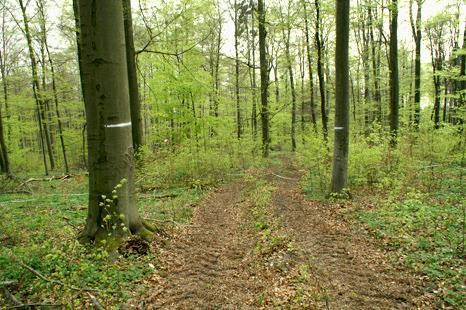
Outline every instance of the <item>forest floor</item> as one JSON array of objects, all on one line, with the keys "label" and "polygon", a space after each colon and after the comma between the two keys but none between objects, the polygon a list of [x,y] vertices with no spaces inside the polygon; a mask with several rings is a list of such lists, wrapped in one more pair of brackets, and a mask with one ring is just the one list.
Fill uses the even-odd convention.
[{"label": "forest floor", "polygon": [[425,279],[405,269],[358,223],[346,215],[353,203],[310,201],[303,196],[299,187],[300,172],[290,161],[284,160],[277,167],[253,171],[211,192],[195,209],[191,224],[173,230],[166,245],[160,249],[156,256],[160,267],[149,279],[149,288],[143,301],[130,302],[126,306],[148,309],[237,309],[260,308],[315,309],[435,309],[436,298],[426,287]]}]

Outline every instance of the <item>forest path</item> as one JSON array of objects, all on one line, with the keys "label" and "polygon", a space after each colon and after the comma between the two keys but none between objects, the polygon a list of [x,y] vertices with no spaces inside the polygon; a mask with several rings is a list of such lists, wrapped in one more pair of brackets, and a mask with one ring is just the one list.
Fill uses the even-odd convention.
[{"label": "forest path", "polygon": [[157,284],[146,302],[146,309],[219,309],[236,309],[239,305],[252,307],[255,302],[254,298],[258,283],[251,279],[247,270],[247,264],[244,259],[255,245],[254,236],[243,226],[247,221],[247,208],[243,193],[244,185],[239,182],[235,182],[214,191],[196,208],[191,225],[182,230],[174,236],[169,245],[161,254],[162,275],[155,275],[153,281]]},{"label": "forest path", "polygon": [[306,266],[312,276],[311,284],[318,290],[311,308],[328,309],[433,309],[432,296],[424,291],[422,281],[419,277],[399,266],[394,265],[387,254],[359,225],[341,214],[345,204],[333,204],[306,200],[299,187],[298,181],[300,173],[290,160],[283,160],[282,173],[290,178],[277,178],[273,181],[277,188],[272,203],[275,216],[280,218],[281,226],[289,234],[296,244],[297,252],[295,263]]},{"label": "forest path", "polygon": [[305,200],[298,187],[299,171],[289,162],[284,159],[282,167],[260,172],[259,178],[267,180],[274,188],[267,216],[278,222],[272,228],[280,231],[268,239],[280,241],[280,236],[286,235],[287,243],[275,247],[273,251],[264,254],[257,250],[265,236],[255,229],[249,188],[251,184],[242,180],[235,181],[214,191],[196,208],[191,225],[177,231],[160,254],[161,270],[152,277],[153,288],[148,292],[143,309],[246,309],[269,308],[296,309],[432,309],[428,296],[422,291],[419,279],[390,263],[388,256],[364,233],[338,214],[339,207]]}]

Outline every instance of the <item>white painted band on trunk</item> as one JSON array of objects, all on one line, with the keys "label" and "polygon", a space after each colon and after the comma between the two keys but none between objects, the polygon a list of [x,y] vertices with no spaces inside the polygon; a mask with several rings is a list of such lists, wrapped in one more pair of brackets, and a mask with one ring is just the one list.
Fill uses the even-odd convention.
[{"label": "white painted band on trunk", "polygon": [[127,122],[125,123],[114,124],[110,124],[103,126],[106,128],[118,128],[131,126],[132,124],[131,122]]},{"label": "white painted band on trunk", "polygon": [[345,128],[343,127],[335,127],[334,130],[342,130]]}]

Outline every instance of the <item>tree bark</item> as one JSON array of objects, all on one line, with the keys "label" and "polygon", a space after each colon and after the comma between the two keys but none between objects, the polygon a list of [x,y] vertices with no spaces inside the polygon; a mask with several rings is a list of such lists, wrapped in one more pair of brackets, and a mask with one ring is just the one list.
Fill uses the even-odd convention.
[{"label": "tree bark", "polygon": [[315,130],[317,127],[316,114],[315,110],[314,93],[314,83],[312,65],[311,49],[310,40],[310,35],[308,17],[307,9],[306,4],[306,0],[302,0],[303,6],[305,26],[306,51],[308,65],[308,69],[310,88],[310,98],[311,120]]},{"label": "tree bark", "polygon": [[266,35],[267,35],[265,27],[265,9],[264,0],[258,0],[259,41],[260,65],[261,87],[261,114],[262,136],[262,151],[263,157],[268,157],[269,153],[269,145],[270,141],[269,130],[269,121],[268,98],[268,65],[266,51]]},{"label": "tree bark", "polygon": [[32,83],[33,92],[36,103],[39,129],[40,136],[42,141],[42,150],[44,162],[45,174],[48,175],[48,170],[47,163],[45,159],[45,149],[44,140],[45,140],[47,147],[50,162],[50,166],[53,171],[54,167],[54,160],[51,145],[50,137],[48,134],[48,129],[46,123],[44,122],[45,114],[45,109],[43,100],[40,91],[39,81],[37,69],[37,63],[32,43],[32,39],[29,28],[29,24],[26,12],[26,8],[24,5],[23,0],[18,0],[21,8],[24,25],[24,31],[28,45],[29,55],[31,63]]},{"label": "tree bark", "polygon": [[373,98],[376,104],[376,108],[377,112],[375,118],[378,123],[381,123],[382,119],[382,98],[381,94],[379,78],[380,74],[380,52],[381,44],[380,40],[381,36],[380,29],[378,34],[379,38],[378,42],[375,41],[374,30],[374,10],[377,19],[377,7],[372,7],[372,2],[368,2],[370,3],[368,10],[369,28],[369,34],[371,51],[373,80],[374,83]]},{"label": "tree bark", "polygon": [[3,119],[2,112],[2,108],[0,105],[0,153],[2,164],[2,172],[6,173],[8,176],[12,176],[11,169],[8,154],[7,147],[5,142],[4,133]]},{"label": "tree bark", "polygon": [[84,99],[83,78],[82,61],[81,42],[80,26],[79,13],[79,0],[73,0],[73,10],[75,21],[76,47],[77,45],[77,59],[79,71],[80,80],[81,94]]},{"label": "tree bark", "polygon": [[[11,168],[9,159],[8,154],[8,149],[5,140],[5,134],[3,122],[2,108],[0,104],[0,154],[2,165],[1,170],[8,175],[11,175]],[[5,64],[3,60],[3,55],[0,49],[0,68],[3,87],[3,93],[4,91],[3,97],[5,105],[5,111],[8,113],[6,110],[8,106],[8,91],[6,79],[6,75]]]},{"label": "tree bark", "polygon": [[255,141],[257,134],[257,87],[256,70],[255,65],[256,67],[256,43],[255,39],[256,35],[255,28],[255,5],[253,0],[250,0],[250,4],[252,12],[251,15],[251,24],[252,40],[251,44],[252,56],[252,86],[251,84],[252,90],[252,121],[253,137]]},{"label": "tree bark", "polygon": [[[458,105],[455,109],[455,118],[454,123],[457,124],[463,124],[464,122],[464,118],[461,113],[456,113],[458,109],[459,108],[463,108],[466,101],[466,56],[464,53],[462,56],[461,54],[460,65],[460,76],[461,80],[460,80],[458,89],[456,90],[459,92],[459,96]],[[463,45],[462,47],[464,51],[466,48],[466,22],[463,34]]]},{"label": "tree bark", "polygon": [[141,105],[139,95],[138,80],[136,66],[136,58],[134,46],[133,31],[132,19],[131,0],[123,0],[125,34],[125,43],[127,58],[128,75],[130,99],[130,105],[132,129],[132,137],[134,150],[137,152],[144,142],[143,121],[142,122]]},{"label": "tree bark", "polygon": [[413,0],[410,0],[410,18],[414,41],[415,41],[415,61],[414,84],[414,125],[416,129],[419,129],[420,119],[420,102],[421,94],[420,90],[421,82],[421,55],[422,33],[421,25],[422,19],[422,6],[423,0],[416,0],[417,5],[417,9],[416,22],[414,23],[412,16],[412,10],[411,8]]},{"label": "tree bark", "polygon": [[398,0],[392,0],[390,7],[391,16],[390,29],[389,55],[390,85],[390,123],[391,145],[396,147],[397,141],[398,130],[399,124],[399,85],[398,62],[398,38],[397,34],[398,26]]},{"label": "tree bark", "polygon": [[332,193],[340,193],[347,187],[348,171],[349,131],[349,59],[348,53],[349,41],[349,16],[350,0],[336,0],[336,44],[335,67],[336,73],[335,124],[335,135],[332,180]]},{"label": "tree bark", "polygon": [[83,241],[92,241],[98,245],[102,243],[113,252],[128,234],[139,234],[143,237],[150,237],[150,232],[139,216],[135,200],[133,175],[134,171],[129,89],[126,53],[123,4],[118,1],[105,2],[96,0],[79,0],[79,9],[81,37],[82,64],[87,125],[89,180],[89,197],[88,214],[85,228],[79,238]]},{"label": "tree bark", "polygon": [[239,75],[240,71],[239,48],[239,18],[238,14],[239,6],[237,0],[234,0],[234,25],[235,29],[234,34],[235,59],[235,88],[236,110],[236,130],[237,138],[240,139],[242,134],[242,128],[241,126],[242,122],[241,118],[240,101],[240,94]]},{"label": "tree bark", "polygon": [[62,153],[63,155],[65,170],[65,174],[69,174],[69,168],[63,132],[63,129],[59,107],[58,95],[57,90],[56,84],[55,69],[48,44],[46,26],[45,15],[44,8],[45,4],[44,0],[38,1],[39,11],[41,15],[41,20],[43,31],[43,38],[42,38],[44,46],[47,56],[51,72],[52,84],[53,98],[54,96],[55,113],[57,118],[57,123],[58,127]]},{"label": "tree bark", "polygon": [[296,92],[294,80],[294,74],[293,70],[291,57],[290,52],[290,43],[291,29],[289,12],[290,8],[290,2],[289,2],[286,22],[287,28],[283,30],[283,39],[285,43],[285,51],[287,64],[287,68],[289,73],[290,85],[292,102],[291,111],[291,150],[293,153],[296,149]]},{"label": "tree bark", "polygon": [[315,26],[315,38],[317,50],[317,70],[319,82],[320,97],[321,103],[321,114],[323,134],[324,139],[327,143],[328,137],[328,119],[326,111],[326,95],[325,82],[323,68],[323,44],[320,29],[321,25],[320,14],[320,0],[315,0],[316,17]]}]

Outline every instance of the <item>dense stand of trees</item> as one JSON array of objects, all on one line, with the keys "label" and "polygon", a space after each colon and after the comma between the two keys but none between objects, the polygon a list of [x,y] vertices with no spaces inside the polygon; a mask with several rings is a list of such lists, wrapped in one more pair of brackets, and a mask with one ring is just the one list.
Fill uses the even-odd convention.
[{"label": "dense stand of trees", "polygon": [[[190,148],[195,152],[215,148],[231,154],[240,149],[261,150],[262,156],[267,157],[271,150],[286,148],[299,151],[308,136],[320,137],[327,150],[334,140],[334,170],[332,191],[340,191],[346,186],[349,132],[366,135],[374,128],[379,128],[392,135],[392,147],[403,128],[418,130],[422,127],[439,128],[446,124],[458,125],[464,122],[465,74],[465,44],[461,21],[461,1],[448,1],[448,8],[424,21],[422,12],[427,0],[411,0],[408,7],[396,0],[359,0],[350,7],[348,1],[307,0],[295,1],[258,0],[161,2],[155,7],[149,1],[132,3],[128,0],[103,6],[95,1],[76,0],[66,1],[57,10],[48,0],[1,0],[0,64],[2,101],[0,107],[0,168],[6,175],[35,171],[40,165],[47,175],[89,167],[91,183],[90,219],[95,225],[107,214],[97,214],[100,194],[110,191],[123,179],[132,182],[132,152]],[[412,40],[398,39],[399,13],[408,9]],[[146,228],[133,212],[117,208],[128,220],[129,229],[137,231]],[[130,192],[120,198],[118,205],[134,206]],[[86,237],[95,238],[99,228],[88,223]],[[93,33],[98,22],[105,24],[105,32]],[[59,23],[51,23],[48,14],[60,15]],[[431,63],[423,63],[420,55],[429,52]],[[103,13],[114,14],[111,21],[102,21]],[[104,126],[128,124],[123,130]]]}]

